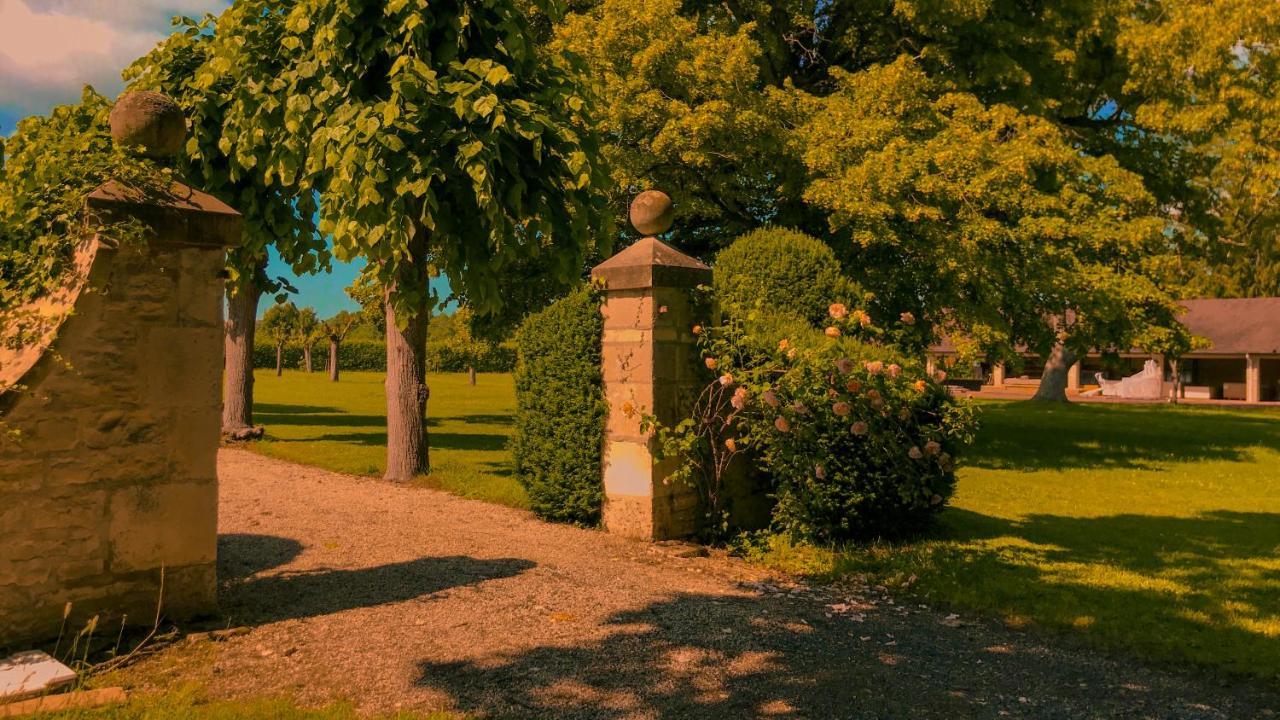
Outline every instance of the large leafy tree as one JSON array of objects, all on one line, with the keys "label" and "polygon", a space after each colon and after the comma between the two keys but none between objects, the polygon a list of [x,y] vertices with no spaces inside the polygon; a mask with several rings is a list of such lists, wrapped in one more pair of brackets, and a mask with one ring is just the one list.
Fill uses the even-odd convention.
[{"label": "large leafy tree", "polygon": [[262,42],[263,27],[251,13],[220,22],[208,64],[235,87],[224,110],[223,132],[236,162],[320,193],[320,229],[332,236],[335,255],[342,259],[364,257],[375,280],[386,292],[388,437],[387,478],[402,480],[429,469],[424,417],[428,391],[425,378],[426,327],[435,299],[428,283],[433,270],[442,273],[477,313],[502,312],[511,269],[535,257],[549,275],[566,279],[579,275],[585,250],[606,235],[592,233],[605,213],[599,190],[608,180],[595,161],[598,150],[587,133],[586,101],[559,60],[536,51],[526,18],[509,0],[456,0],[428,4],[421,0],[297,0],[283,9],[283,32],[270,38],[276,53],[271,64],[243,61],[245,50]]},{"label": "large leafy tree", "polygon": [[1120,167],[1114,158],[1086,156],[1054,123],[1003,104],[990,105],[927,75],[912,58],[905,58],[855,74],[834,71],[835,93],[805,102],[807,121],[796,136],[812,178],[805,199],[828,213],[830,228],[858,280],[873,293],[879,319],[896,324],[905,316],[927,331],[918,337],[926,341],[936,330],[962,336],[975,352],[1010,359],[1024,346],[1048,358],[1041,398],[1064,399],[1066,370],[1089,349],[1128,350],[1159,328],[1176,331],[1176,303],[1150,279],[1149,259],[1163,251],[1165,224],[1140,176]]},{"label": "large leafy tree", "polygon": [[[270,279],[265,272],[270,247],[298,274],[323,270],[328,264],[326,245],[314,226],[315,201],[311,192],[302,192],[295,177],[287,177],[252,162],[252,156],[235,157],[224,129],[224,111],[238,86],[212,53],[218,24],[210,15],[201,20],[178,18],[176,31],[123,72],[132,89],[157,89],[178,101],[188,119],[190,134],[180,166],[191,182],[236,208],[244,217],[243,244],[228,251],[227,313],[225,353],[223,434],[242,437],[253,433],[253,346],[259,298],[263,292],[276,293],[289,286],[283,278]],[[282,66],[277,43],[284,30],[282,9],[291,4],[264,0],[241,0],[223,14],[223,22],[237,33],[231,41],[239,43],[238,62],[253,64],[254,72],[268,77]]]},{"label": "large leafy tree", "polygon": [[680,0],[604,0],[599,5],[568,17],[558,28],[552,45],[585,58],[583,79],[603,101],[597,124],[615,183],[614,207],[621,213],[635,193],[656,186],[671,194],[681,213],[680,237],[683,248],[702,255],[761,223],[805,224],[808,219],[799,198],[803,172],[787,145],[787,126],[767,79],[765,58],[751,23],[716,21],[684,13]]},{"label": "large leafy tree", "polygon": [[1132,121],[1144,136],[1160,138],[1168,151],[1160,155],[1166,170],[1178,173],[1168,183],[1177,190],[1167,207],[1180,251],[1176,273],[1192,295],[1262,296],[1280,294],[1280,91],[1280,5],[1248,0],[1208,0],[1200,2],[1150,2],[1125,20],[1118,45],[1129,67],[1124,93],[1136,99]]}]

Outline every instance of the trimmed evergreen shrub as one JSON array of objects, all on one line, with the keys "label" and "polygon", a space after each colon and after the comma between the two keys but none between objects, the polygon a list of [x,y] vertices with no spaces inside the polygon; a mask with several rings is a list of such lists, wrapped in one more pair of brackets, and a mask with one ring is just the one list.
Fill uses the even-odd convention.
[{"label": "trimmed evergreen shrub", "polygon": [[602,321],[599,292],[585,285],[526,319],[516,334],[517,358],[515,376],[517,407],[513,452],[518,478],[528,494],[533,512],[545,519],[591,526],[599,522],[603,497],[601,462],[604,429],[608,408],[604,397],[601,364]]},{"label": "trimmed evergreen shrub", "polygon": [[746,318],[751,311],[780,312],[797,315],[814,325],[826,322],[828,305],[835,302],[852,304],[859,299],[857,286],[843,274],[840,263],[831,248],[816,238],[791,229],[770,227],[759,229],[741,236],[716,256],[713,268],[715,297],[728,317]]}]

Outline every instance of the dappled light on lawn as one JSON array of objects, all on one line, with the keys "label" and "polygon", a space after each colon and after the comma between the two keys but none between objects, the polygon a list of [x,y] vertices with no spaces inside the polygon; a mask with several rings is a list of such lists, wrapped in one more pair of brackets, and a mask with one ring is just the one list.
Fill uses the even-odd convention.
[{"label": "dappled light on lawn", "polygon": [[1280,673],[1280,413],[1145,406],[1073,406],[1049,408],[1028,402],[984,404],[977,444],[964,459],[956,497],[929,539],[835,553],[780,545],[771,551],[775,561],[798,570],[820,573],[868,572],[890,585],[905,586],[924,598],[964,609],[994,612],[1016,626],[1030,625],[1073,632],[1103,646],[1158,660],[1191,662],[1270,679]]},{"label": "dappled light on lawn", "polygon": [[[386,423],[383,374],[374,372],[344,372],[340,383],[329,382],[326,374],[286,371],[281,378],[259,370],[256,381],[255,421],[266,427],[266,440],[248,446],[263,454],[350,474],[380,476],[385,469]],[[432,460],[432,473],[413,482],[462,495],[517,507],[527,507],[526,494],[515,480],[508,447],[516,402],[510,374],[479,374],[475,387],[469,384],[466,373],[429,374],[430,395],[427,424]]]}]

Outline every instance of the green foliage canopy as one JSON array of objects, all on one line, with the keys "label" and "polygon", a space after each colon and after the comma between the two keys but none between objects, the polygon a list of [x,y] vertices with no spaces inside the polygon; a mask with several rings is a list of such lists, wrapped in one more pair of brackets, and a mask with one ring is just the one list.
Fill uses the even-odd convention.
[{"label": "green foliage canopy", "polygon": [[253,279],[261,290],[273,292],[289,284],[282,279],[271,281],[262,272],[269,246],[298,274],[311,273],[328,268],[327,242],[315,231],[315,195],[302,189],[296,177],[288,177],[252,162],[251,156],[236,156],[227,132],[225,110],[237,88],[235,77],[222,71],[215,52],[218,22],[237,35],[226,42],[238,42],[237,61],[251,65],[257,75],[268,76],[282,69],[278,41],[284,31],[282,3],[263,0],[241,0],[225,11],[221,22],[208,15],[204,19],[175,18],[176,31],[123,71],[131,89],[157,90],[170,96],[181,106],[188,120],[189,136],[179,167],[190,183],[235,207],[244,218],[244,243],[228,251],[229,286],[234,292]]},{"label": "green foliage canopy", "polygon": [[[372,3],[361,0],[299,0],[274,6],[282,26],[260,22],[253,2],[223,17],[210,47],[206,83],[228,82],[232,87],[222,128],[229,152],[240,166],[256,168],[265,176],[321,193],[320,229],[333,238],[335,255],[345,260],[363,255],[397,307],[429,308],[432,302],[424,265],[429,262],[448,277],[452,288],[481,314],[501,310],[508,267],[524,257],[546,257],[552,275],[576,278],[584,251],[602,216],[601,200],[594,190],[605,182],[587,126],[586,103],[563,68],[534,52],[524,18],[508,0],[455,0],[441,4],[407,0]],[[253,62],[258,46],[271,46],[275,55],[271,63]]]}]

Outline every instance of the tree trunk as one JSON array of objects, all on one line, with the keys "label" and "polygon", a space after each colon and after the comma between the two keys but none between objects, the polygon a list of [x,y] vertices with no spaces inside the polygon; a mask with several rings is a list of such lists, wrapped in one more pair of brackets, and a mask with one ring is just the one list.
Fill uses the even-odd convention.
[{"label": "tree trunk", "polygon": [[475,368],[472,366],[468,368],[468,374],[469,382],[471,386],[476,386],[477,374]]},{"label": "tree trunk", "polygon": [[277,377],[282,376],[283,347],[283,343],[276,343],[276,373]]},{"label": "tree trunk", "polygon": [[309,373],[313,372],[312,357],[312,348],[308,345],[304,344],[303,351],[305,372]]},{"label": "tree trunk", "polygon": [[253,357],[256,317],[260,291],[256,284],[250,281],[235,289],[229,288],[227,292],[227,319],[225,326],[224,395],[223,400],[222,433],[236,435],[253,428],[253,390],[254,380]]},{"label": "tree trunk", "polygon": [[[425,411],[429,394],[425,374],[426,347],[429,307],[424,303],[402,318],[397,317],[391,301],[394,288],[390,288],[385,299],[387,372],[385,382],[387,409],[387,464],[384,479],[401,482],[430,471],[427,433],[425,425]],[[425,278],[427,274],[424,258],[418,278]],[[415,252],[414,258],[423,256]]]},{"label": "tree trunk", "polygon": [[1046,361],[1040,385],[1032,399],[1042,401],[1067,402],[1067,395],[1068,375],[1070,368],[1076,363],[1076,354],[1059,343],[1054,347]]},{"label": "tree trunk", "polygon": [[329,355],[328,359],[329,371],[329,379],[333,382],[339,382],[339,375],[338,356],[339,344],[337,340],[330,338],[329,343]]}]

